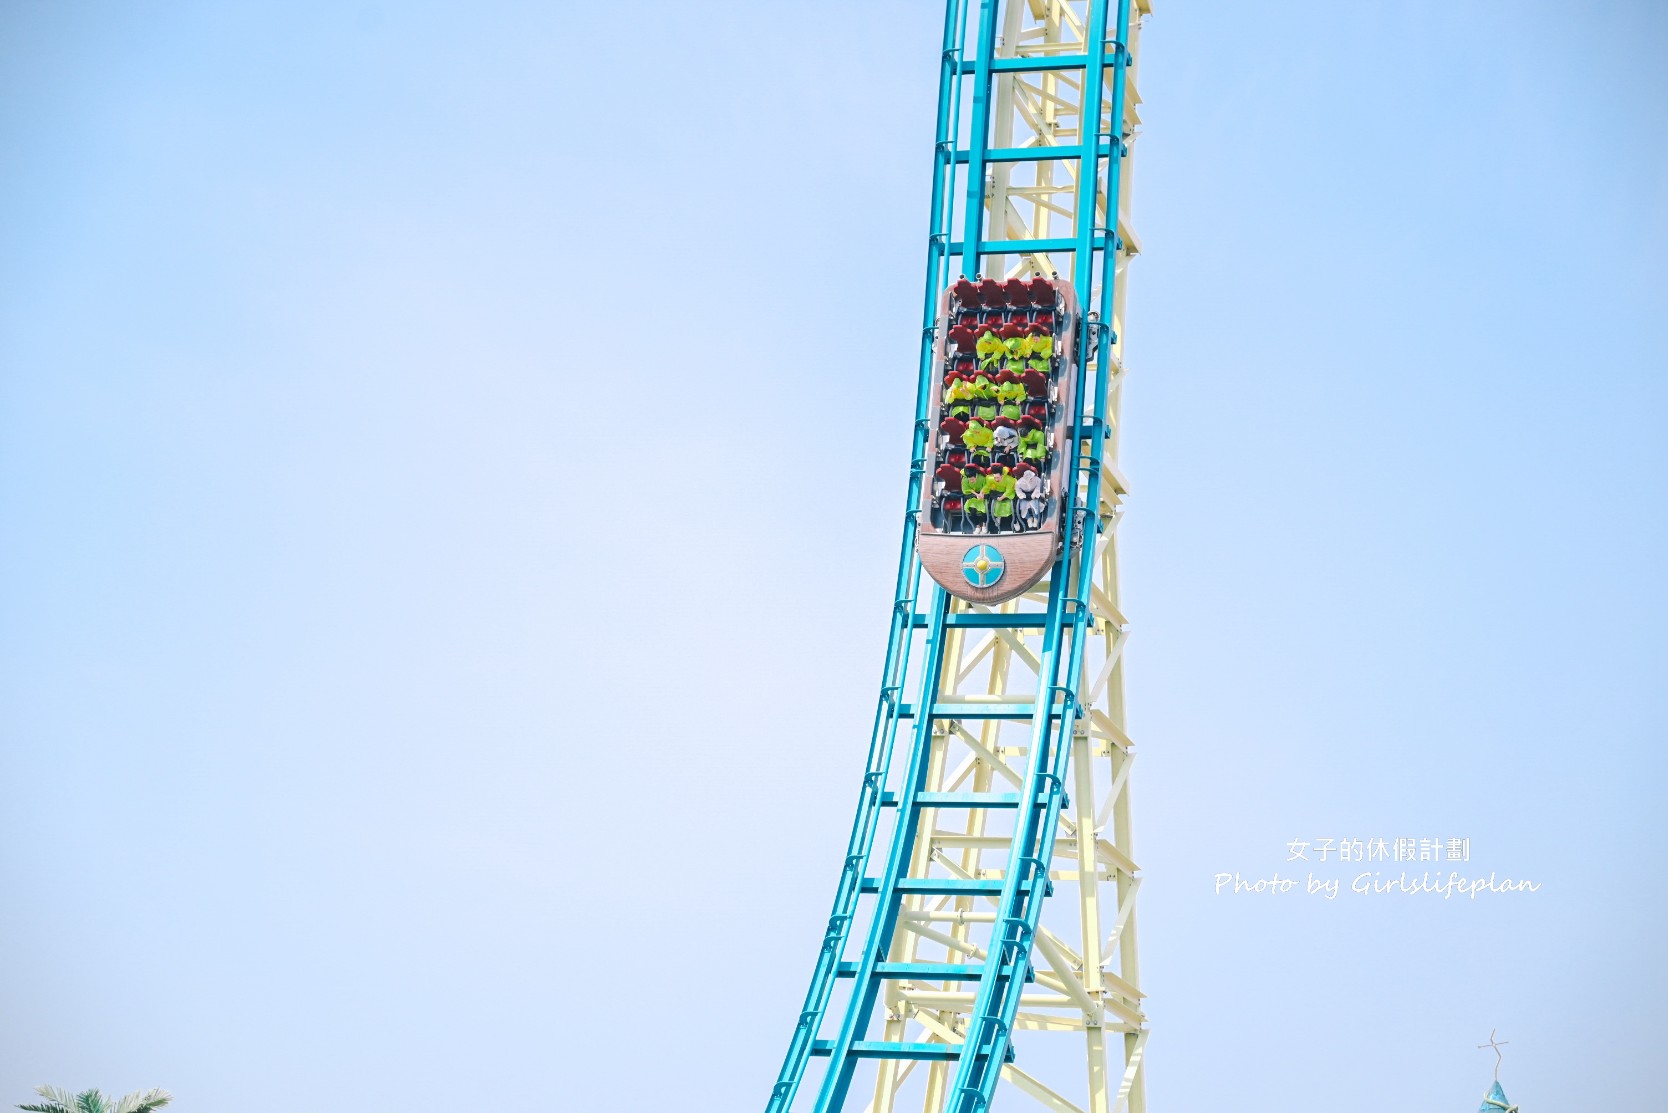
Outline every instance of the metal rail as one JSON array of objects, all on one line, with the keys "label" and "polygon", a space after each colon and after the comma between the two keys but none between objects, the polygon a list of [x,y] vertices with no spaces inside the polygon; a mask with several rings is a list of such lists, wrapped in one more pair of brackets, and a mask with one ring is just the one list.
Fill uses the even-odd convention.
[{"label": "metal rail", "polygon": [[[1133,114],[1132,2],[1145,13],[1146,0],[948,0],[943,28],[917,402],[903,533],[883,677],[853,828],[811,983],[766,1110],[792,1110],[812,1060],[827,1059],[813,1105],[819,1112],[847,1109],[860,1065],[877,1064],[872,1110],[891,1113],[918,1065],[923,1109],[975,1113],[988,1108],[999,1081],[1062,1113],[1085,1108],[1019,1066],[1012,1045],[1016,1029],[1082,1031],[1087,1046],[1086,1109],[1106,1113],[1120,1104],[1144,1113],[1140,1070],[1146,1035],[1135,968],[1133,899],[1139,880],[1129,852],[1128,741],[1122,727],[1122,616],[1117,612],[1114,528],[1124,490],[1115,465],[1121,350],[1124,178]],[[958,255],[962,274],[993,273],[1014,255],[1013,273],[1068,270],[1088,321],[1078,332],[1074,463],[1061,552],[1045,584],[996,610],[955,601],[934,584],[923,598],[914,519],[929,456],[927,413],[939,374],[932,357],[935,308]],[[1057,878],[1079,886],[1079,943],[1070,943],[1042,923]],[[1124,1071],[1115,1091],[1106,1068],[1106,1033],[1124,1035]],[[1101,884],[1116,886],[1115,914],[1102,909]],[[1024,744],[1005,745],[1003,732],[1024,725]],[[1035,680],[1029,693],[1009,690],[1024,671]],[[1011,817],[1011,831],[987,834],[998,815]],[[1053,870],[1056,854],[1071,854],[1073,869]],[[986,680],[983,695],[961,689],[979,675]],[[958,817],[960,831],[940,829],[940,815]],[[895,819],[883,850],[879,836],[887,814]],[[922,958],[921,946],[943,949],[942,960]],[[883,1039],[870,1032],[884,1003]],[[1004,856],[1000,870],[985,867],[986,854]],[[1051,227],[1064,214],[1068,236]]]}]

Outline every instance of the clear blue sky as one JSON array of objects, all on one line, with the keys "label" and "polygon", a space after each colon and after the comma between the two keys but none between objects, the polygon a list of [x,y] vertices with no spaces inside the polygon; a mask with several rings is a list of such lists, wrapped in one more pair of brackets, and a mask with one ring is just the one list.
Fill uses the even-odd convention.
[{"label": "clear blue sky", "polygon": [[[766,1097],[801,997],[839,865],[880,665],[905,480],[940,14],[939,4],[723,5],[15,3],[0,17],[0,952],[0,1102],[22,1101],[33,1084],[174,1089],[179,1110],[752,1109]],[[1124,467],[1136,489],[1123,529],[1131,709],[1154,1113],[1471,1110],[1488,1085],[1487,1031],[1512,1040],[1501,1079],[1526,1112],[1650,1105],[1668,1012],[1662,889],[1668,449],[1668,8],[1643,2],[1164,4],[1147,26],[1134,206],[1146,253],[1132,268]],[[1216,871],[1272,872],[1294,838],[1469,837],[1473,865],[1541,882],[1541,892],[1475,902],[1251,900],[1211,894]],[[854,451],[842,472],[796,462],[808,419]]]}]

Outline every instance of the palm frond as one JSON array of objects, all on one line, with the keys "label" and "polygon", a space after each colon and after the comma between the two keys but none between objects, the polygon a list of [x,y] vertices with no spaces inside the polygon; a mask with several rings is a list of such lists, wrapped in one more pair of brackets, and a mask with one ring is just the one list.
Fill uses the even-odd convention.
[{"label": "palm frond", "polygon": [[35,1088],[36,1094],[48,1100],[43,1105],[20,1105],[16,1108],[33,1113],[75,1113],[74,1109],[75,1097],[69,1091],[43,1084]]},{"label": "palm frond", "polygon": [[173,1096],[164,1089],[154,1088],[148,1091],[131,1093],[123,1097],[115,1109],[115,1113],[153,1113],[171,1102]]},{"label": "palm frond", "polygon": [[77,1113],[108,1113],[104,1097],[96,1088],[79,1093],[75,1099]]}]

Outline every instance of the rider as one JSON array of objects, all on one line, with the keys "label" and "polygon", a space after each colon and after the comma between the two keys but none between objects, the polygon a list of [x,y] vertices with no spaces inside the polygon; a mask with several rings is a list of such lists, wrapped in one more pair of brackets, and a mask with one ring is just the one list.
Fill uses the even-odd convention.
[{"label": "rider", "polygon": [[1020,419],[1019,424],[1020,430],[1017,449],[1020,459],[1040,468],[1046,459],[1048,450],[1045,434],[1038,418],[1027,416]]},{"label": "rider", "polygon": [[960,438],[975,463],[982,462],[988,465],[994,439],[991,429],[983,422],[976,419],[967,423],[965,431],[961,433]]},{"label": "rider", "polygon": [[1016,469],[1015,492],[1018,498],[1017,506],[1022,528],[1029,530],[1040,529],[1046,506],[1043,481],[1037,471],[1028,464],[1022,464]]},{"label": "rider", "polygon": [[973,401],[973,412],[976,417],[987,422],[997,417],[999,410],[997,402],[997,387],[994,373],[981,369],[973,377],[969,387],[969,393]]},{"label": "rider", "polygon": [[1027,396],[1027,388],[1023,383],[1020,376],[1005,370],[998,378],[1006,378],[1006,382],[998,381],[996,395],[1000,405],[1000,416],[1012,420],[1018,420],[1021,416],[1021,404]]},{"label": "rider", "polygon": [[990,511],[992,522],[1011,520],[1014,512],[1014,501],[1016,490],[1016,481],[1007,467],[992,468],[984,483],[984,495],[992,500]]},{"label": "rider", "polygon": [[962,487],[966,496],[963,503],[963,510],[969,522],[975,526],[982,525],[987,516],[988,506],[984,493],[985,479],[983,471],[978,466],[970,465],[963,470]]}]

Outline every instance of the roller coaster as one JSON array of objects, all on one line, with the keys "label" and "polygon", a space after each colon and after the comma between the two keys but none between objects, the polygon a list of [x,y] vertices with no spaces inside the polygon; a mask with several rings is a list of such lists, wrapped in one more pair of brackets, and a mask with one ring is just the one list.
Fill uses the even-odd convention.
[{"label": "roller coaster", "polygon": [[941,48],[918,393],[902,541],[884,667],[853,825],[812,975],[765,1109],[977,1112],[1033,1104],[1062,1113],[1145,1113],[1143,1061],[1148,1035],[1138,974],[1135,900],[1141,881],[1133,850],[1122,654],[1128,626],[1119,608],[1116,531],[1128,487],[1118,469],[1126,266],[1140,246],[1128,223],[1130,151],[1139,123],[1135,57],[1147,0],[947,0]]}]

